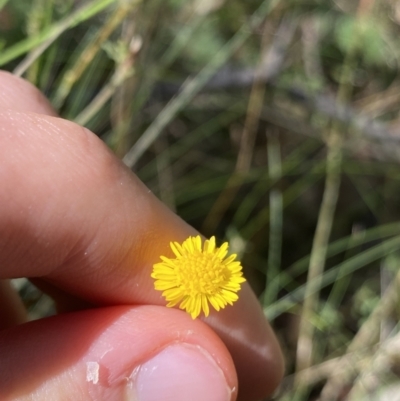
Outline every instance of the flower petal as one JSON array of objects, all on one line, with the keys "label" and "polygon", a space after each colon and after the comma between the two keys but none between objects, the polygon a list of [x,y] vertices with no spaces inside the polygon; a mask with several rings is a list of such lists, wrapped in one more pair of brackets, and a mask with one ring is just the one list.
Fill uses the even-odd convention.
[{"label": "flower petal", "polygon": [[209,239],[211,240],[206,240],[204,246],[204,252],[209,254],[214,253],[215,247],[215,238],[214,236]]},{"label": "flower petal", "polygon": [[171,282],[163,281],[164,280],[159,280],[154,283],[154,285],[155,289],[160,291],[164,291],[176,287],[175,283]]},{"label": "flower petal", "polygon": [[206,295],[202,294],[201,297],[202,309],[206,318],[209,314],[209,307],[207,297]]},{"label": "flower petal", "polygon": [[202,250],[202,243],[201,238],[199,235],[197,236],[193,239],[193,243],[195,250],[197,250],[199,252],[203,251]]},{"label": "flower petal", "polygon": [[170,245],[171,248],[176,257],[178,258],[182,257],[182,248],[180,244],[176,242],[171,242]]},{"label": "flower petal", "polygon": [[214,308],[215,310],[219,311],[220,309],[219,303],[216,300],[215,296],[213,295],[212,295],[208,297],[208,299],[211,304]]},{"label": "flower petal", "polygon": [[217,249],[216,254],[221,260],[225,257],[228,251],[228,243],[226,242],[222,244],[220,248]]},{"label": "flower petal", "polygon": [[[222,262],[225,266],[226,265],[232,264],[232,263],[235,259],[238,256],[235,254],[233,254],[231,255]],[[240,263],[239,264],[240,266]]]}]

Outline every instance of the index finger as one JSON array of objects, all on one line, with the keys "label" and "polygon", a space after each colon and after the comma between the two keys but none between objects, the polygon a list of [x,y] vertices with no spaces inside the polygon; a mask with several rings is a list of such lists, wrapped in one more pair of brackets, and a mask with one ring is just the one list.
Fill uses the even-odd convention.
[{"label": "index finger", "polygon": [[[20,103],[10,100],[4,105],[4,97],[0,96],[0,110],[11,109],[0,113],[0,125],[4,133],[0,136],[0,157],[2,161],[0,196],[0,223],[3,228],[0,233],[0,277],[40,277],[66,292],[97,305],[130,304],[145,304],[166,305],[159,292],[154,291],[153,280],[150,276],[153,264],[159,260],[159,256],[170,254],[169,241],[180,241],[198,233],[168,209],[125,167],[111,153],[98,138],[87,130],[68,121],[42,114],[31,114],[26,111],[49,114],[50,106],[24,81],[0,73],[0,86],[12,86],[15,100],[25,96],[22,112]],[[238,374],[242,394],[246,394],[249,400],[273,391],[282,374],[282,358],[275,338],[249,285],[244,285],[237,303],[206,319],[226,344],[233,358]]]}]

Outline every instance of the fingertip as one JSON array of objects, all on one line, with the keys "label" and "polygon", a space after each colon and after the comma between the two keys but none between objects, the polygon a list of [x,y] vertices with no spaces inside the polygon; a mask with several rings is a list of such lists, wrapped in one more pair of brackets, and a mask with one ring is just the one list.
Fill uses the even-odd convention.
[{"label": "fingertip", "polygon": [[117,307],[92,310],[59,316],[34,322],[0,333],[0,377],[0,393],[10,400],[26,396],[50,399],[105,399],[109,400],[132,399],[139,401],[155,401],[161,399],[203,401],[232,401],[236,400],[237,380],[233,364],[228,352],[216,334],[199,320],[193,321],[183,312],[155,306]]},{"label": "fingertip", "polygon": [[133,398],[142,401],[159,401],[161,396],[163,400],[186,401],[230,401],[235,390],[228,386],[222,371],[208,352],[201,347],[183,343],[175,343],[167,346],[133,372],[129,378],[133,385],[128,387],[128,391]]},{"label": "fingertip", "polygon": [[57,116],[56,112],[44,95],[33,85],[27,81],[10,73],[10,72],[0,70],[0,109],[10,109],[23,112],[31,112],[53,116]]}]

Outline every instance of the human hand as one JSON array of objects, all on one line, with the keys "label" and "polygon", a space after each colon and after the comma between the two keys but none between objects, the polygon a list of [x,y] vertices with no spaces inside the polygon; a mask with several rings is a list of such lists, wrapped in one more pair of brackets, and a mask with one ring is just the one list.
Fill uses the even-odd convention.
[{"label": "human hand", "polygon": [[[152,266],[161,256],[170,254],[169,241],[182,241],[197,232],[168,209],[117,159],[96,136],[78,125],[58,118],[44,96],[28,83],[5,72],[0,72],[0,280],[0,345],[0,400],[72,400],[201,401],[256,400],[272,393],[282,378],[283,362],[278,344],[249,286],[245,283],[235,304],[206,318],[192,320],[187,313],[166,307],[160,292],[154,291],[154,281],[150,276]],[[58,316],[27,323],[24,307],[6,279],[27,276],[40,288],[53,297],[60,312]]]}]

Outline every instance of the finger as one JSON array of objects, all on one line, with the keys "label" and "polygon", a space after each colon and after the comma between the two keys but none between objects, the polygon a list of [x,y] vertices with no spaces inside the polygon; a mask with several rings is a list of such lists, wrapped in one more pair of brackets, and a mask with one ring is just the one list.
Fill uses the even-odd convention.
[{"label": "finger", "polygon": [[74,296],[62,290],[44,279],[34,278],[29,280],[40,290],[52,298],[55,303],[55,306],[57,313],[62,313],[73,312],[88,309],[95,307],[94,304],[86,301],[81,298]]},{"label": "finger", "polygon": [[168,251],[170,239],[180,241],[196,232],[170,211],[132,174],[117,161],[100,140],[87,130],[67,121],[47,116],[7,111],[0,113],[0,125],[8,134],[0,136],[0,157],[2,161],[0,197],[0,222],[3,229],[0,233],[1,273],[3,278],[25,276],[46,278],[66,291],[98,304],[122,303],[128,301],[135,303],[163,303],[160,293],[155,291],[150,273],[153,265],[161,254],[172,254]]},{"label": "finger", "polygon": [[[0,169],[0,178],[5,184],[0,190],[0,204],[8,206],[0,211],[0,221],[7,229],[0,233],[0,243],[5,245],[0,251],[3,277],[26,275],[40,277],[64,291],[91,303],[105,305],[122,303],[165,304],[159,294],[154,291],[150,273],[153,264],[161,254],[168,255],[170,240],[182,241],[190,235],[196,235],[195,231],[172,213],[156,199],[138,179],[116,161],[99,140],[87,131],[69,122],[44,116],[7,112],[0,117],[0,122],[9,135],[0,137],[0,155],[7,164],[7,175]],[[249,288],[245,284],[237,305],[212,317],[210,323],[229,346],[238,368],[241,372],[241,389],[262,395],[273,391],[282,374],[282,358],[274,336]],[[255,354],[265,375],[261,381],[253,365]]]},{"label": "finger", "polygon": [[0,110],[11,109],[20,111],[31,112],[53,116],[57,116],[57,114],[46,98],[36,87],[6,71],[0,71]]},{"label": "finger", "polygon": [[[47,100],[39,90],[32,85],[8,72],[0,71],[0,110],[4,110],[9,108],[21,111],[33,112],[56,116],[56,113]],[[20,299],[15,290],[10,285],[10,283],[0,281],[0,330],[26,321],[27,317],[25,309]]]},{"label": "finger", "polygon": [[91,400],[110,400],[133,399],[137,401],[188,401],[232,401],[236,399],[237,381],[233,363],[228,352],[220,340],[205,324],[177,311],[159,307],[142,306],[133,308],[116,307],[73,313],[33,322],[0,332],[0,378],[0,398],[6,401],[36,399]]}]

